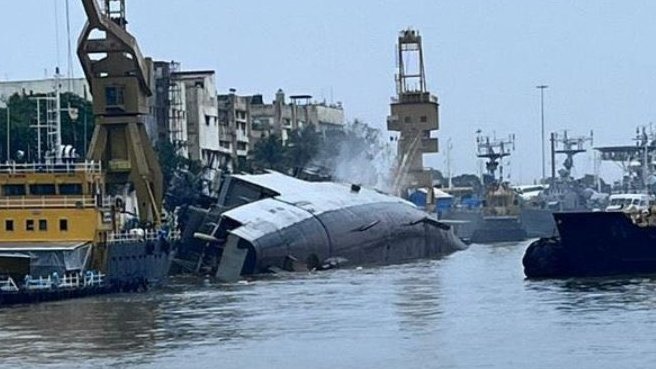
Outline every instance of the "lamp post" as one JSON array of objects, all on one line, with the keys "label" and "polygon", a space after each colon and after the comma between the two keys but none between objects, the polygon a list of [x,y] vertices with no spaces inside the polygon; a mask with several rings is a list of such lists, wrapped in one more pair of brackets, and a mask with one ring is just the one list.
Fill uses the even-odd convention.
[{"label": "lamp post", "polygon": [[8,97],[3,96],[0,100],[0,101],[4,102],[6,109],[6,161],[9,162],[10,160],[10,98]]},{"label": "lamp post", "polygon": [[541,144],[542,166],[542,179],[543,181],[546,177],[545,151],[545,136],[544,113],[544,91],[549,85],[539,85],[535,88],[540,89],[541,107]]}]

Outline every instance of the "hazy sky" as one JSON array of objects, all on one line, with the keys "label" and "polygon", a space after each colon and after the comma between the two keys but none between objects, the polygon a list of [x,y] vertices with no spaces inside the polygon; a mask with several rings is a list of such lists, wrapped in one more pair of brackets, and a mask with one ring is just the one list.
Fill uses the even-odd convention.
[{"label": "hazy sky", "polygon": [[[297,1],[127,0],[129,29],[137,38],[144,54],[163,60],[179,60],[186,69],[216,69],[219,93],[235,87],[240,94],[263,93],[268,101],[279,87],[289,94],[310,94],[319,99],[342,101],[349,119],[358,118],[384,129],[390,96],[394,95],[395,45],[398,31],[411,25],[423,34],[429,89],[441,99],[441,129],[438,134],[443,149],[449,137],[453,143],[453,166],[456,173],[477,171],[478,166],[474,151],[474,133],[478,128],[502,137],[514,132],[518,140],[509,171],[514,182],[529,182],[540,176],[539,92],[534,86],[547,83],[545,112],[547,132],[566,128],[579,135],[595,130],[595,145],[629,144],[636,126],[656,120],[656,36],[656,1],[490,0]],[[65,0],[4,0],[0,22],[0,80],[40,78],[58,62],[66,72]],[[70,0],[73,48],[84,20],[80,1]],[[592,170],[592,154],[582,154],[576,162],[578,175]],[[444,151],[427,157],[426,165],[445,169]],[[55,35],[55,3],[59,12],[59,43]],[[612,163],[603,163],[604,173],[615,174]],[[77,76],[81,75],[75,58]]]}]

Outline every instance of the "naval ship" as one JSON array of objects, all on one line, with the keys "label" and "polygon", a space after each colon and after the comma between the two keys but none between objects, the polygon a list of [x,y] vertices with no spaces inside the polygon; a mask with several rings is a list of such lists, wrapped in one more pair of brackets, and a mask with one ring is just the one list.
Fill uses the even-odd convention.
[{"label": "naval ship", "polygon": [[[162,213],[162,175],[153,149],[145,131],[144,120],[148,112],[147,98],[150,94],[147,61],[143,58],[133,37],[127,33],[123,1],[105,1],[103,10],[95,0],[82,0],[88,19],[80,38],[78,54],[94,98],[93,107],[96,123],[89,150],[84,161],[77,158],[72,149],[61,143],[61,114],[59,82],[55,82],[55,94],[47,99],[46,127],[37,126],[37,137],[44,131],[47,145],[44,156],[33,163],[20,162],[20,157],[0,165],[0,304],[24,303],[83,296],[110,292],[140,290],[164,281],[168,273],[178,238],[173,218]],[[90,36],[94,30],[103,36]]]},{"label": "naval ship", "polygon": [[[483,182],[484,190],[482,206],[473,208],[455,207],[446,212],[442,220],[446,223],[455,226],[456,234],[462,239],[476,243],[488,243],[520,241],[526,239],[527,234],[520,220],[520,212],[518,195],[503,177],[503,166],[501,162],[504,158],[510,156],[510,152],[514,144],[514,136],[511,135],[507,140],[491,139],[487,136],[483,136],[479,134],[476,141],[478,150],[477,157],[485,160],[487,173],[483,175]],[[499,177],[496,176],[499,170]]]},{"label": "naval ship", "polygon": [[[567,130],[562,132],[555,132],[551,134],[551,156],[552,160],[551,177],[546,180],[545,188],[535,197],[521,202],[521,210],[520,219],[526,230],[529,237],[549,237],[557,235],[557,229],[553,216],[554,212],[575,211],[589,211],[603,204],[603,200],[607,198],[591,188],[586,187],[572,177],[572,171],[574,167],[574,157],[578,154],[586,152],[584,145],[588,142],[593,143],[593,134],[587,137],[570,137]],[[566,156],[561,168],[556,172],[555,163],[557,153]]]}]

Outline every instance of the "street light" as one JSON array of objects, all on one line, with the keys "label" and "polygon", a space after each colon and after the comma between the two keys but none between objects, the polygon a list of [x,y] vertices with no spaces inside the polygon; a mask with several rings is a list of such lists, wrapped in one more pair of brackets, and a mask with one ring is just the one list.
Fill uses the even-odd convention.
[{"label": "street light", "polygon": [[3,96],[0,99],[5,105],[6,109],[6,159],[8,163],[10,160],[10,98],[8,97]]},{"label": "street light", "polygon": [[539,85],[535,88],[540,89],[541,101],[541,142],[542,164],[542,179],[543,181],[546,177],[545,151],[545,137],[544,114],[544,90],[550,86],[546,85]]}]

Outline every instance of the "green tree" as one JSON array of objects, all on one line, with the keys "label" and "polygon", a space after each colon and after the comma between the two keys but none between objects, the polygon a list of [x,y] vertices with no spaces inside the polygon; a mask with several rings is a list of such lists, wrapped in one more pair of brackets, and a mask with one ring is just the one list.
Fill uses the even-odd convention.
[{"label": "green tree", "polygon": [[[32,161],[38,161],[38,144],[37,133],[34,126],[40,118],[41,122],[45,124],[47,113],[47,104],[43,101],[37,105],[37,98],[46,96],[42,94],[29,96],[14,94],[6,102],[9,107],[10,117],[10,154],[12,159],[17,159],[16,154],[19,150],[25,153],[25,160]],[[62,109],[61,118],[61,127],[62,145],[72,145],[80,157],[84,157],[93,132],[94,122],[92,107],[91,103],[73,93],[63,93],[60,100]],[[0,108],[0,161],[7,161],[7,107]],[[47,148],[47,137],[46,132],[42,131],[42,142],[41,146],[42,154]],[[76,116],[68,111],[77,112]]]},{"label": "green tree", "polygon": [[312,159],[318,154],[320,145],[322,140],[321,135],[316,131],[315,126],[311,124],[302,128],[298,128],[291,131],[285,146],[285,154],[287,166],[292,172],[294,176],[298,176]]},{"label": "green tree", "polygon": [[252,157],[252,164],[255,169],[271,169],[286,172],[285,161],[285,149],[280,138],[276,134],[272,134],[267,137],[257,142],[251,153]]},{"label": "green tree", "polygon": [[156,148],[160,165],[162,172],[165,186],[170,183],[176,171],[184,167],[186,159],[178,154],[174,144],[167,140],[160,140],[158,143]]}]

